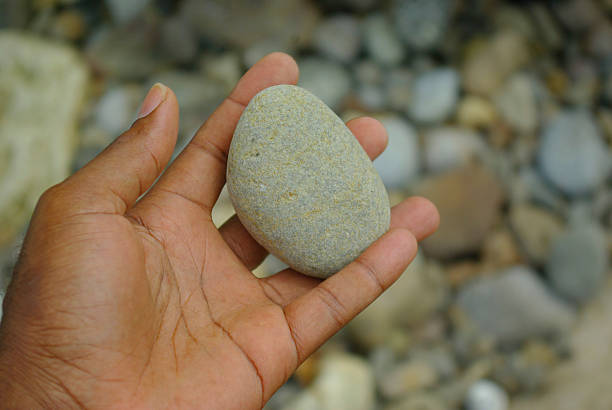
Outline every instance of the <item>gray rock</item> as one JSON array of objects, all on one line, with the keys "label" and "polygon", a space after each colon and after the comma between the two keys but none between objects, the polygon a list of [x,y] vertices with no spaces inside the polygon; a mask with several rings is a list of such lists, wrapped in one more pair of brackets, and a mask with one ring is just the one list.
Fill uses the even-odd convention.
[{"label": "gray rock", "polygon": [[390,71],[385,77],[385,81],[386,97],[390,108],[403,112],[408,112],[409,107],[412,96],[412,86],[414,77],[411,71],[405,68],[397,68]]},{"label": "gray rock", "polygon": [[228,157],[227,181],[229,193],[239,218],[252,235],[272,253],[298,271],[316,277],[328,277],[348,264],[388,229],[390,217],[389,202],[383,183],[366,154],[343,122],[315,96],[303,89],[295,86],[282,85],[268,88],[253,98],[244,112],[236,128]]},{"label": "gray rock", "polygon": [[307,58],[299,62],[300,72],[300,76],[299,85],[313,93],[334,110],[339,108],[341,103],[350,91],[351,85],[351,79],[346,69],[339,64],[331,61],[315,58]]},{"label": "gray rock", "polygon": [[435,369],[426,361],[418,359],[413,359],[402,363],[397,364],[393,369],[382,377],[379,381],[379,389],[383,396],[388,399],[394,399],[434,386],[438,381],[438,375]]},{"label": "gray rock", "polygon": [[557,2],[554,3],[554,11],[556,12],[557,16],[566,27],[574,31],[581,31],[593,26],[603,19],[605,15],[597,3],[592,0],[567,0],[569,1]]},{"label": "gray rock", "polygon": [[429,172],[437,173],[466,165],[470,162],[482,156],[486,149],[486,144],[478,134],[473,130],[451,127],[441,127],[433,129],[427,133],[424,139],[424,148],[426,168]]},{"label": "gray rock", "polygon": [[549,122],[542,135],[539,151],[539,164],[542,172],[554,185],[568,195],[577,196],[591,193],[603,183],[610,170],[608,149],[603,141],[594,119],[589,112],[581,110],[568,111],[560,113]]},{"label": "gray rock", "polygon": [[414,120],[425,123],[430,123],[441,122],[450,116],[453,112],[458,101],[459,93],[459,77],[456,71],[451,68],[441,68],[423,73],[416,78],[413,84],[412,97],[409,109],[409,113]]},{"label": "gray rock", "polygon": [[160,46],[164,54],[172,61],[183,64],[188,63],[194,60],[198,52],[198,41],[191,27],[178,17],[171,17],[164,20],[161,26],[160,42]]},{"label": "gray rock", "polygon": [[574,55],[567,64],[567,70],[572,80],[569,84],[565,97],[569,103],[579,107],[590,107],[595,104],[596,100],[600,95],[601,87],[600,68],[593,61],[586,59],[579,55]]},{"label": "gray rock", "polygon": [[415,129],[407,122],[400,117],[394,116],[390,117],[382,117],[381,121],[387,131],[388,137],[388,145],[385,151],[374,161],[374,165],[381,176],[385,186],[389,189],[393,189],[404,188],[418,176],[420,167],[418,135]]},{"label": "gray rock", "polygon": [[608,247],[605,234],[600,228],[594,225],[581,225],[558,237],[553,243],[547,266],[548,277],[554,289],[565,298],[574,303],[581,304],[587,302],[602,286],[605,280],[609,265]]},{"label": "gray rock", "polygon": [[358,86],[356,91],[356,95],[359,100],[360,104],[365,108],[371,111],[380,111],[384,109],[386,105],[387,101],[386,101],[384,89],[380,86],[373,84],[362,84]]},{"label": "gray rock", "polygon": [[537,265],[543,265],[548,259],[552,242],[564,231],[563,222],[559,217],[542,207],[523,203],[525,204],[518,204],[512,207],[509,214],[509,221],[513,231],[518,239],[522,249],[529,258],[531,262]]},{"label": "gray rock", "polygon": [[364,60],[359,62],[354,65],[354,72],[355,80],[359,83],[377,85],[379,85],[383,83],[385,76],[385,74],[379,65],[375,61],[371,60]]},{"label": "gray rock", "polygon": [[226,95],[226,90],[220,82],[211,79],[200,73],[188,71],[177,70],[159,73],[151,78],[151,83],[157,82],[161,82],[172,89],[176,95],[179,104],[181,117],[180,132],[182,138],[190,137],[192,133],[200,127],[202,123],[216,108],[222,101]]},{"label": "gray rock", "polygon": [[536,130],[539,124],[538,109],[536,102],[536,95],[533,84],[534,80],[529,75],[520,73],[510,78],[495,97],[494,99],[496,107],[508,124],[509,124],[518,132],[524,134],[533,134]]},{"label": "gray rock", "polygon": [[494,26],[499,30],[515,31],[531,41],[539,41],[534,24],[527,7],[523,7],[506,4],[499,6],[492,17]]},{"label": "gray rock", "polygon": [[564,38],[562,30],[557,20],[553,15],[550,9],[543,4],[535,4],[531,6],[531,11],[534,22],[541,40],[551,49],[558,50],[564,45]]},{"label": "gray rock", "polygon": [[361,40],[359,24],[357,20],[350,15],[337,15],[326,19],[318,25],[314,33],[313,40],[315,49],[326,57],[346,63],[353,61],[359,52],[361,47]]},{"label": "gray rock", "polygon": [[[301,392],[301,390],[295,383],[287,382],[276,391],[268,401],[262,410],[279,410],[285,407],[286,404],[291,402],[295,400]],[[307,409],[309,407],[303,406]]]},{"label": "gray rock", "polygon": [[364,44],[367,51],[370,56],[381,65],[390,66],[394,66],[400,63],[404,57],[405,51],[403,46],[396,34],[393,27],[385,16],[381,14],[374,14],[366,18],[363,23]]},{"label": "gray rock", "polygon": [[465,402],[466,410],[507,410],[509,406],[509,398],[507,394],[500,386],[493,382],[488,380],[480,380],[469,388]]},{"label": "gray rock", "polygon": [[30,20],[31,14],[31,4],[28,3],[21,0],[5,0],[0,3],[0,29],[22,29],[26,28]]},{"label": "gray rock", "polygon": [[312,3],[299,0],[261,0],[257,1],[247,0],[186,0],[181,3],[179,14],[183,20],[187,22],[200,38],[206,42],[228,47],[247,48],[256,43],[272,39],[278,39],[285,47],[291,43],[297,46],[304,45],[309,42],[318,18],[318,11]]},{"label": "gray rock", "polygon": [[566,206],[566,201],[562,198],[561,194],[542,177],[541,173],[529,166],[524,166],[515,177],[511,187],[512,193],[512,200],[514,203],[533,202],[544,206],[560,213],[563,212]]},{"label": "gray rock", "polygon": [[604,20],[591,29],[591,34],[590,32],[588,47],[591,53],[597,57],[602,58],[608,58],[612,53],[612,24],[608,20]]},{"label": "gray rock", "polygon": [[233,52],[226,52],[219,54],[205,54],[200,59],[200,65],[201,71],[205,74],[207,78],[223,85],[226,93],[229,93],[236,85],[243,73],[243,71],[239,55]]},{"label": "gray rock", "polygon": [[397,29],[403,40],[409,46],[418,50],[426,50],[436,47],[440,42],[447,29],[449,19],[452,5],[450,0],[395,0],[392,11]]},{"label": "gray rock", "polygon": [[0,227],[0,246],[12,241],[28,220],[41,193],[47,188],[68,176],[73,155],[76,149],[77,138],[75,134],[89,75],[84,63],[71,48],[30,36],[9,31],[0,32],[0,131]]},{"label": "gray rock", "polygon": [[574,315],[573,311],[550,293],[529,267],[517,266],[469,284],[460,291],[457,301],[460,308],[467,313],[468,317],[486,334],[493,336],[497,341],[504,344],[520,342],[528,338],[566,331],[573,321]]},{"label": "gray rock", "polygon": [[137,24],[114,27],[103,26],[88,38],[85,52],[92,66],[98,71],[105,75],[117,77],[124,79],[134,79],[141,80],[158,70],[164,62],[157,51],[156,34],[158,29],[156,21],[145,20]]},{"label": "gray rock", "polygon": [[451,349],[445,345],[441,345],[423,350],[413,350],[411,353],[411,358],[427,362],[431,367],[435,369],[437,374],[441,380],[447,380],[457,375],[458,371],[458,367]]},{"label": "gray rock", "polygon": [[126,23],[138,16],[151,2],[151,0],[104,0],[114,20],[119,23]]}]

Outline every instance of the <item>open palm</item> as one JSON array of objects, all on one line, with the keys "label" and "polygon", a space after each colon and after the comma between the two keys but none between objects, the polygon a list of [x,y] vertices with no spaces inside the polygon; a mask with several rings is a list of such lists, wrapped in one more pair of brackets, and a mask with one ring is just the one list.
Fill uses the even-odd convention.
[{"label": "open palm", "polygon": [[[246,104],[257,92],[271,85],[297,83],[297,67],[290,57],[275,52],[260,61],[241,80],[233,92],[200,129],[193,140],[153,186],[169,160],[175,144],[178,125],[178,110],[175,96],[168,88],[157,86],[164,99],[153,112],[138,121],[86,167],[44,194],[35,212],[5,304],[5,314],[0,331],[0,392],[9,407],[27,407],[146,408],[202,408],[243,409],[260,408],[306,357],[391,285],[415,255],[417,241],[435,230],[439,218],[432,204],[420,198],[409,199],[393,208],[391,230],[342,271],[324,281],[306,277],[288,269],[267,279],[257,279],[251,272],[267,254],[234,216],[219,230],[212,224],[211,211],[225,182],[225,162],[233,130]],[[386,143],[385,131],[377,121],[365,118],[349,122],[349,126],[371,158],[379,155]]]}]

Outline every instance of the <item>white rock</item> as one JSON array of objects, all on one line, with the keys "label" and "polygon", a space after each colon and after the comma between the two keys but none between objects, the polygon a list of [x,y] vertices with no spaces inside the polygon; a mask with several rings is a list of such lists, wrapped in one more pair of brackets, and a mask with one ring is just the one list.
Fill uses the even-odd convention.
[{"label": "white rock", "polygon": [[369,55],[380,64],[392,66],[399,64],[404,57],[405,53],[404,47],[395,32],[391,24],[383,14],[374,14],[365,19],[364,24],[364,45]]},{"label": "white rock", "polygon": [[289,268],[289,265],[279,259],[275,256],[271,254],[264,259],[260,266],[256,268],[252,273],[259,278],[268,277],[277,273],[285,269]]},{"label": "white rock", "polygon": [[540,167],[546,177],[558,188],[568,195],[577,196],[591,193],[604,182],[610,170],[610,157],[609,150],[603,140],[592,115],[588,111],[575,110],[562,112],[552,119],[543,132],[539,152],[539,159]]},{"label": "white rock", "polygon": [[508,409],[509,403],[509,399],[507,394],[503,389],[493,382],[486,380],[481,380],[472,385],[468,391],[465,403],[467,410],[504,410]]},{"label": "white rock", "polygon": [[361,84],[357,89],[357,96],[361,104],[367,109],[373,111],[381,111],[385,107],[386,103],[385,93],[382,87],[372,84]]},{"label": "white rock", "polygon": [[325,20],[320,24],[315,31],[313,40],[315,48],[323,55],[332,59],[347,63],[353,61],[361,49],[361,39],[359,25],[358,21],[353,17],[349,15],[336,15]]},{"label": "white rock", "polygon": [[320,373],[313,383],[311,390],[314,396],[319,400],[322,410],[371,410],[375,404],[375,380],[369,364],[358,356],[337,353],[326,357],[322,360]]},{"label": "white rock", "polygon": [[420,166],[419,157],[419,149],[418,136],[416,130],[407,122],[399,117],[387,117],[380,119],[387,131],[389,140],[386,150],[374,161],[374,165],[383,180],[387,189],[405,188],[418,175]]},{"label": "white rock", "polygon": [[412,94],[412,98],[409,109],[409,113],[414,120],[425,123],[433,123],[443,121],[450,116],[453,112],[457,103],[459,94],[459,77],[456,71],[450,68],[439,68],[423,73],[417,77],[413,85]]},{"label": "white rock", "polygon": [[116,136],[128,128],[135,119],[139,106],[144,95],[143,90],[140,86],[114,86],[107,90],[102,96],[96,105],[95,114],[96,125],[109,134]]},{"label": "white rock", "polygon": [[2,32],[0,36],[0,127],[0,214],[0,244],[10,241],[28,219],[41,193],[50,186],[62,180],[68,175],[77,140],[75,131],[87,82],[87,71],[83,63],[72,49],[57,44],[14,32]]},{"label": "white rock", "polygon": [[433,129],[426,134],[424,141],[425,162],[427,170],[434,173],[437,173],[465,165],[474,159],[483,156],[487,148],[486,144],[478,134],[471,130],[452,127],[442,127]]},{"label": "white rock", "polygon": [[322,359],[319,374],[310,387],[288,403],[282,410],[370,410],[375,408],[375,382],[373,373],[368,363],[360,357],[344,353],[331,353]]},{"label": "white rock", "polygon": [[351,85],[351,79],[346,69],[341,65],[332,61],[315,58],[307,58],[299,62],[300,72],[300,76],[299,85],[310,91],[318,97],[325,103],[333,109],[338,109],[342,101],[350,91]]},{"label": "white rock", "polygon": [[218,55],[212,54],[206,54],[201,58],[200,63],[201,71],[211,80],[219,82],[223,84],[227,92],[230,92],[239,80],[243,72],[238,54],[231,52],[226,52]]}]

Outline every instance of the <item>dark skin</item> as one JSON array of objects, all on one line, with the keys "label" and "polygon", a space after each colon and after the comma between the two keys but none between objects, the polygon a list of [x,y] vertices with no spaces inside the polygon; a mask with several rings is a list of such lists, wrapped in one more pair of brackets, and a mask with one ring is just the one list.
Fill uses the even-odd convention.
[{"label": "dark skin", "polygon": [[[298,75],[296,63],[287,55],[274,53],[261,60],[243,77],[229,97],[204,124],[189,145],[145,196],[138,199],[154,182],[169,161],[175,144],[178,126],[178,107],[173,91],[158,85],[154,108],[148,98],[144,105],[153,111],[139,120],[95,159],[71,177],[48,190],[38,202],[4,306],[5,315],[0,328],[0,397],[7,408],[176,408],[255,409],[261,407],[307,357],[394,282],[415,256],[418,241],[435,231],[440,220],[434,206],[423,198],[410,198],[393,208],[390,230],[347,267],[323,282],[288,269],[267,279],[257,279],[251,272],[268,253],[252,238],[235,216],[218,229],[212,224],[211,211],[225,182],[225,162],[233,130],[246,104],[258,91],[276,84],[296,84]],[[386,134],[380,123],[367,117],[347,123],[371,159],[380,154],[386,145]]]}]

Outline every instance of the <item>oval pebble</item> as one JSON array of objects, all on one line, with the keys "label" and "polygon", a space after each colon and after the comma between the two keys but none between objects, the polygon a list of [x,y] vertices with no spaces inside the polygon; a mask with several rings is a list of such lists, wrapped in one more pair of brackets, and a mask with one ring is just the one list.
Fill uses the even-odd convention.
[{"label": "oval pebble", "polygon": [[388,230],[390,221],[389,200],[382,181],[367,155],[351,132],[337,115],[313,94],[298,86],[280,85],[265,89],[254,97],[244,111],[235,130],[228,157],[227,178],[228,191],[238,216],[245,227],[257,241],[273,254],[299,272],[313,277],[326,278],[337,272],[357,257],[373,242]]}]

